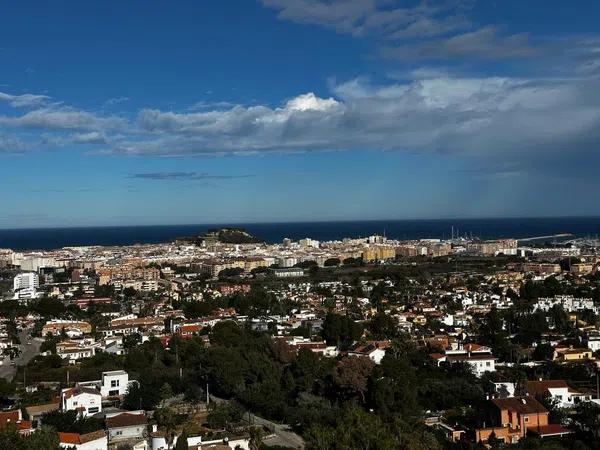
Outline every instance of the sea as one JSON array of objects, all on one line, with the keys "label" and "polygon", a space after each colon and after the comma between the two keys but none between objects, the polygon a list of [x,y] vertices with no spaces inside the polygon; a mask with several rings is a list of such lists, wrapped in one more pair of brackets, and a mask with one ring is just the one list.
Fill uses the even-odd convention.
[{"label": "sea", "polygon": [[558,217],[554,218],[498,218],[476,219],[395,220],[265,223],[246,223],[139,226],[117,226],[60,228],[0,229],[0,248],[8,248],[19,251],[30,250],[46,250],[72,246],[102,245],[100,246],[143,244],[168,242],[180,237],[198,235],[211,228],[232,227],[242,228],[258,238],[269,243],[281,242],[285,238],[296,240],[307,237],[322,241],[364,237],[375,234],[384,235],[389,238],[405,240],[412,239],[450,238],[453,227],[455,235],[474,237],[485,239],[510,238],[528,238],[568,233],[576,237],[594,237],[600,234],[600,217]]}]

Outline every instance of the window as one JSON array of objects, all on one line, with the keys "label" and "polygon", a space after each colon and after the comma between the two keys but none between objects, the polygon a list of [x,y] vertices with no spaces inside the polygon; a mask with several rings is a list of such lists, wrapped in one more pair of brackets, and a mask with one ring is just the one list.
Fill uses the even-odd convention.
[{"label": "window", "polygon": [[486,366],[489,367],[491,366],[491,362],[486,362]]},{"label": "window", "polygon": [[99,407],[91,407],[93,408],[89,408],[88,411],[89,414],[94,414],[99,412]]},{"label": "window", "polygon": [[117,431],[116,430],[115,435],[118,436],[122,435],[122,431]]},{"label": "window", "polygon": [[528,423],[529,422],[529,418],[527,417],[525,417],[524,420],[525,423]]},{"label": "window", "polygon": [[119,387],[119,380],[111,380],[111,387]]}]

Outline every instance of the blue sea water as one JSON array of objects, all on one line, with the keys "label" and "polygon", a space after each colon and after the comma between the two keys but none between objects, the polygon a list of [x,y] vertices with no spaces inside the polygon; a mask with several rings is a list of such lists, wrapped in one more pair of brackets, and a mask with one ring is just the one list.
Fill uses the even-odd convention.
[{"label": "blue sea water", "polygon": [[294,240],[309,237],[319,240],[333,240],[348,237],[365,237],[372,234],[384,234],[388,237],[399,239],[442,238],[451,236],[451,226],[463,236],[466,234],[488,239],[511,237],[516,238],[523,238],[564,233],[570,233],[578,237],[600,235],[600,217],[563,217],[561,218],[508,218],[474,219],[406,220],[273,223],[139,226],[86,227],[78,228],[0,229],[0,248],[10,248],[14,250],[52,249],[68,246],[97,245],[128,245],[138,243],[154,243],[167,242],[178,237],[197,235],[208,229],[229,226],[241,227],[257,237],[270,243],[280,242],[287,237]]}]

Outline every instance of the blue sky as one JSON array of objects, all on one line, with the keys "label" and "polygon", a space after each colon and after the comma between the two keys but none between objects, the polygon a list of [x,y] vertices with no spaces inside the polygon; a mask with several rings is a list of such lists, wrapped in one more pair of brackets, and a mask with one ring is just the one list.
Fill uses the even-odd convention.
[{"label": "blue sky", "polygon": [[0,26],[0,228],[20,227],[467,217],[597,215],[600,159],[600,4],[596,1],[530,1],[260,0],[148,2],[144,1],[30,2],[2,2]]}]

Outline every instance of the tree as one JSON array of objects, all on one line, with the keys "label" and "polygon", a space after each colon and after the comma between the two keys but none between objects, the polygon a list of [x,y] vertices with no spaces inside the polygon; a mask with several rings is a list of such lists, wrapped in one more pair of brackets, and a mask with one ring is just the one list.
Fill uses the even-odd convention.
[{"label": "tree", "polygon": [[368,379],[372,372],[375,365],[371,359],[362,357],[348,357],[341,360],[335,368],[332,375],[335,385],[345,394],[354,395],[359,394],[364,404],[368,383]]},{"label": "tree", "polygon": [[207,424],[210,428],[217,429],[228,429],[231,425],[239,423],[242,419],[244,412],[242,408],[237,404],[232,402],[233,403],[227,403],[214,406],[207,416]]},{"label": "tree", "polygon": [[134,298],[137,292],[134,287],[125,287],[127,288],[123,289],[123,295],[127,298]]},{"label": "tree", "polygon": [[264,436],[264,433],[261,427],[252,427],[248,430],[249,434],[249,446],[250,450],[258,450],[261,448]]},{"label": "tree", "polygon": [[373,339],[377,340],[392,339],[398,336],[398,324],[396,320],[391,316],[382,312],[379,312],[374,316],[369,324],[369,330],[371,334]]},{"label": "tree", "polygon": [[20,356],[22,352],[19,347],[14,346],[10,346],[10,347],[5,348],[2,353],[4,355],[9,357],[11,361],[16,358]]},{"label": "tree", "polygon": [[188,437],[187,430],[184,428],[180,436],[178,437],[177,442],[174,448],[174,450],[188,450]]},{"label": "tree", "polygon": [[157,423],[160,427],[164,428],[164,435],[166,440],[169,445],[171,445],[175,439],[175,431],[178,424],[178,419],[176,413],[171,409],[167,407],[163,408],[159,408],[155,411],[154,416],[156,419]]},{"label": "tree", "polygon": [[58,434],[50,428],[45,426],[26,436],[21,436],[17,431],[14,425],[8,426],[1,431],[0,432],[0,449],[23,450],[60,450]]},{"label": "tree", "polygon": [[42,419],[42,423],[46,426],[51,427],[57,431],[62,432],[66,432],[79,433],[83,434],[99,430],[102,428],[102,420],[91,417],[78,418],[78,414],[75,410],[67,411],[60,411],[56,410],[43,414]]},{"label": "tree", "polygon": [[584,434],[590,434],[596,441],[600,440],[600,407],[594,403],[590,402],[582,402],[577,406],[574,418],[574,425]]},{"label": "tree", "polygon": [[142,336],[138,333],[127,334],[123,339],[123,346],[125,350],[130,350],[133,348],[137,347],[142,341]]},{"label": "tree", "polygon": [[324,265],[326,267],[336,267],[340,265],[341,263],[340,259],[338,258],[327,258],[329,259],[325,260]]},{"label": "tree", "polygon": [[316,423],[309,428],[306,433],[306,440],[308,447],[314,450],[329,450],[333,448],[336,440],[335,431],[334,429],[326,425]]},{"label": "tree", "polygon": [[323,324],[322,331],[323,338],[327,341],[328,345],[337,345],[345,349],[351,344],[360,338],[363,330],[362,325],[348,317],[332,313],[328,313]]},{"label": "tree", "polygon": [[244,331],[238,324],[232,321],[221,321],[214,326],[210,335],[211,343],[227,347],[237,347],[243,342],[242,338]]},{"label": "tree", "polygon": [[161,387],[160,389],[160,393],[161,405],[163,405],[164,407],[165,402],[172,397],[173,397],[173,391],[169,383],[165,382]]},{"label": "tree", "polygon": [[532,354],[532,358],[536,361],[551,360],[554,354],[554,349],[551,344],[545,343],[539,343],[535,348]]}]

